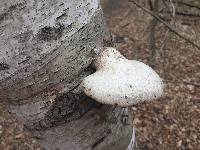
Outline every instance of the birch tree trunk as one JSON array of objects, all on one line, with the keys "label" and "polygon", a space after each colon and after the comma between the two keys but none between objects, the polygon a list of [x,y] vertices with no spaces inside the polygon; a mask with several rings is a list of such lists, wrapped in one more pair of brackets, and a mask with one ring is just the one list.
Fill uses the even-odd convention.
[{"label": "birch tree trunk", "polygon": [[99,104],[93,100],[84,95],[79,87],[81,80],[94,71],[90,64],[95,56],[109,40],[109,36],[98,0],[0,0],[0,100],[6,102],[9,110],[17,115],[20,120],[24,123],[25,127],[35,135],[43,147],[50,150],[88,150],[93,149],[98,150],[102,149],[107,150],[122,150],[127,148],[131,138],[132,130],[132,126],[131,115],[127,108],[123,108]]}]

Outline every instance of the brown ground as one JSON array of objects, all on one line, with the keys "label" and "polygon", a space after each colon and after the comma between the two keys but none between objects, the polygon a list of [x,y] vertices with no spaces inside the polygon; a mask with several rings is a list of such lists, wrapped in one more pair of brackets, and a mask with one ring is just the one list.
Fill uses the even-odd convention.
[{"label": "brown ground", "polygon": [[[142,104],[133,107],[134,117],[134,125],[137,131],[137,142],[140,150],[200,150],[200,51],[189,44],[172,33],[168,32],[166,28],[161,24],[158,24],[156,31],[156,39],[157,53],[156,57],[155,68],[164,80],[166,85],[165,90],[165,95],[163,98],[148,104]],[[149,42],[148,41],[149,32],[148,28],[151,17],[140,9],[129,3],[125,0],[103,0],[103,6],[106,16],[108,24],[117,48],[127,57],[131,59],[136,59],[148,63],[148,58],[150,58]],[[31,137],[29,133],[23,131],[23,127],[20,123],[16,121],[15,117],[5,111],[2,105],[0,105],[0,150],[40,150],[40,149],[35,139]],[[194,41],[200,44],[200,18],[195,18],[177,17],[174,25],[179,31],[187,34]],[[142,5],[148,5],[140,1]],[[164,45],[163,44],[164,38],[166,41]]]}]

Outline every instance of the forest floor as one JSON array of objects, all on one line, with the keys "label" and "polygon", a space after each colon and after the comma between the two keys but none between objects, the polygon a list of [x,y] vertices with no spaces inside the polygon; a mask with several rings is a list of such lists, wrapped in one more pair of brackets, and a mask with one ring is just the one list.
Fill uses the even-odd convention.
[{"label": "forest floor", "polygon": [[[157,24],[155,38],[156,36],[156,55],[154,63],[154,67],[159,74],[163,79],[165,83],[165,95],[160,99],[150,103],[145,103],[134,106],[133,109],[134,117],[133,122],[136,129],[137,142],[139,150],[200,150],[200,50],[199,50],[167,30],[161,23]],[[126,0],[103,0],[103,6],[107,23],[112,34],[113,40],[117,49],[129,59],[135,59],[144,62],[148,64],[151,57],[151,52],[149,44],[149,22],[153,18]],[[23,130],[22,124],[18,122],[14,116],[8,113],[2,105],[0,105],[0,150],[41,150],[36,140],[27,132]],[[200,45],[200,18],[183,17],[177,16],[172,23],[177,30]],[[147,4],[138,0],[142,5],[147,7]]]},{"label": "forest floor", "polygon": [[[200,150],[200,50],[195,48],[173,33],[169,32],[167,28],[160,23],[158,23],[155,34],[156,44],[156,58],[154,62],[154,67],[165,82],[165,97],[151,103],[141,104],[133,107],[134,117],[134,125],[136,129],[138,149],[141,150]],[[151,51],[149,48],[149,35],[150,37],[149,25],[152,18],[151,16],[135,6],[127,0],[105,0],[103,4],[104,12],[105,12],[108,25],[113,36],[113,41],[117,44],[115,45],[127,58],[139,60],[148,64],[151,57]],[[185,17],[177,16],[174,20],[173,26],[180,32],[192,40],[200,45],[200,18],[195,18],[184,16]],[[148,4],[142,1],[136,0],[144,7],[148,8]]]}]

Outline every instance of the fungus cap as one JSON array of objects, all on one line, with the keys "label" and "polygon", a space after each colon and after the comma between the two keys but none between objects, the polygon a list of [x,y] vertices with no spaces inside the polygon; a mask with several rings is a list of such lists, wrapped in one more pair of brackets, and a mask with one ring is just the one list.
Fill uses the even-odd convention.
[{"label": "fungus cap", "polygon": [[145,101],[149,101],[157,98],[161,96],[163,92],[163,83],[161,79],[158,75],[153,69],[141,62],[134,60],[128,60],[123,56],[116,50],[114,48],[108,47],[101,53],[95,61],[95,65],[97,70],[94,74],[87,76],[82,82],[82,86],[85,94],[91,97],[97,101],[101,103],[114,105],[116,104],[123,107],[129,106]]}]

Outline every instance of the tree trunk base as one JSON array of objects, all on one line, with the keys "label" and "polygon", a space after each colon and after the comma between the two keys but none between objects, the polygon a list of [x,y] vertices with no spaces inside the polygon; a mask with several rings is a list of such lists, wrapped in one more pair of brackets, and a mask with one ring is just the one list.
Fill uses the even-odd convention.
[{"label": "tree trunk base", "polygon": [[104,105],[99,108],[94,108],[88,112],[83,116],[80,119],[72,121],[68,123],[41,131],[32,131],[35,136],[39,141],[44,148],[48,150],[94,150],[124,150],[129,149],[127,150],[132,150],[133,146],[134,135],[132,136],[133,130],[132,123],[132,115],[130,115],[128,108],[122,108]]}]

